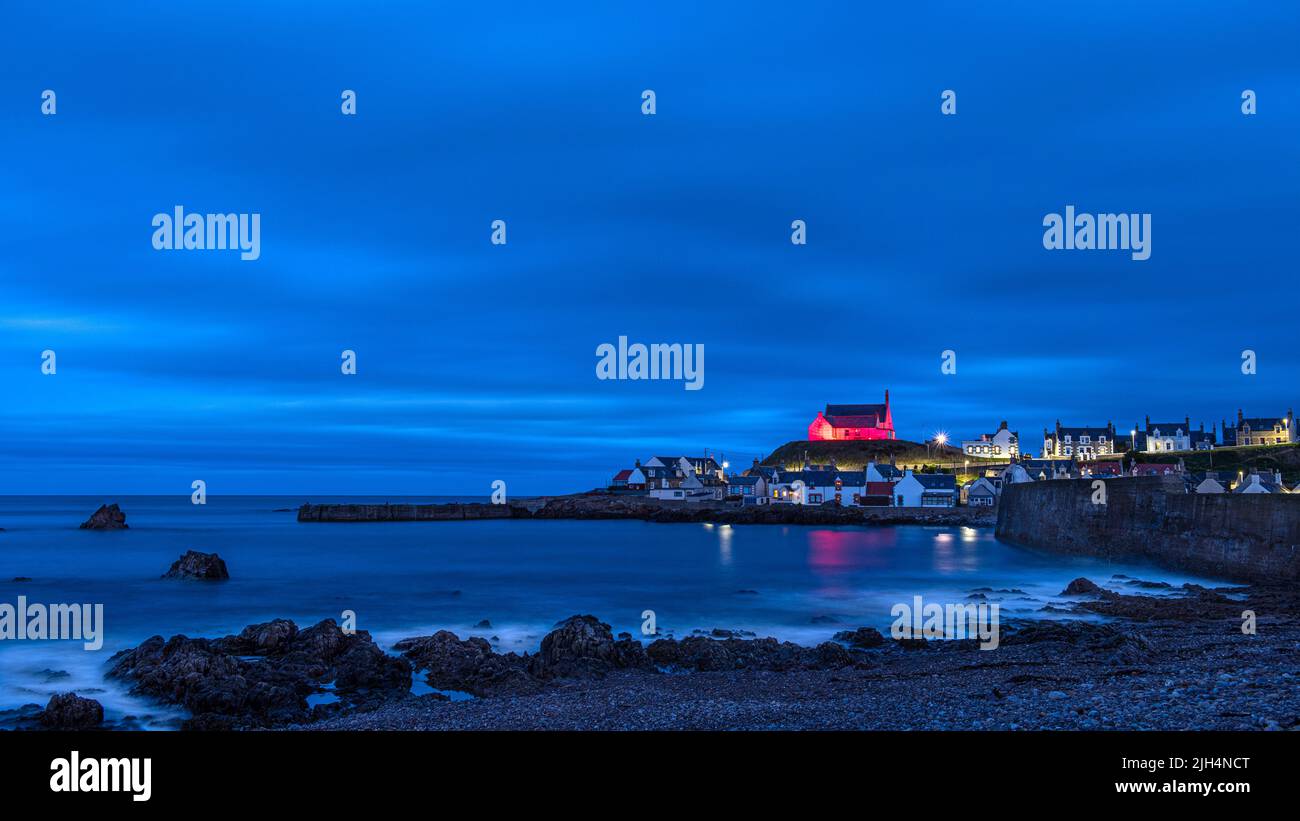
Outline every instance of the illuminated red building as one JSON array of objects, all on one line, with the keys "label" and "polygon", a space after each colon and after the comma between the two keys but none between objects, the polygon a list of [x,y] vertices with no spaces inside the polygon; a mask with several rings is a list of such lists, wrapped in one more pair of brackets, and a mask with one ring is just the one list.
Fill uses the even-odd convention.
[{"label": "illuminated red building", "polygon": [[867,404],[827,405],[824,412],[819,412],[815,420],[809,425],[808,436],[809,441],[854,440],[880,440],[896,438],[890,406],[889,395],[886,389],[883,404]]}]

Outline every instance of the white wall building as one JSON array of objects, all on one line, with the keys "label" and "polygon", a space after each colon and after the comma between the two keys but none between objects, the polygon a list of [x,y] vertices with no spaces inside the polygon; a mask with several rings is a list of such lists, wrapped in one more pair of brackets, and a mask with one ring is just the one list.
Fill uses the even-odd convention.
[{"label": "white wall building", "polygon": [[1002,421],[998,430],[992,434],[982,434],[979,439],[963,441],[962,446],[963,453],[968,456],[979,458],[1000,459],[1009,458],[1013,459],[1019,457],[1018,433],[1009,431],[1007,421]]},{"label": "white wall building", "polygon": [[915,474],[910,468],[893,488],[896,507],[955,507],[957,499],[956,477],[950,474]]}]

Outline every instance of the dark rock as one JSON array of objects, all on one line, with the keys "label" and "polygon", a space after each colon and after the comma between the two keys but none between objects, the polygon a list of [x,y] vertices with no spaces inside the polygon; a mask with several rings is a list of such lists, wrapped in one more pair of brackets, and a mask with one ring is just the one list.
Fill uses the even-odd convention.
[{"label": "dark rock", "polygon": [[1166,582],[1152,581],[1136,579],[1130,579],[1125,584],[1142,589],[1171,589],[1172,585]]},{"label": "dark rock", "polygon": [[811,618],[810,622],[813,624],[838,624],[840,620],[833,616],[827,615],[816,615]]},{"label": "dark rock", "polygon": [[834,635],[834,640],[845,642],[853,647],[861,649],[868,649],[883,646],[886,640],[878,630],[868,627],[861,627],[856,630],[839,632]]},{"label": "dark rock", "polygon": [[125,514],[121,511],[118,504],[114,503],[110,505],[103,505],[86,521],[80,525],[80,529],[104,530],[127,529]]},{"label": "dark rock", "polygon": [[60,730],[83,730],[98,726],[103,722],[104,714],[102,705],[95,700],[81,697],[73,693],[62,693],[53,696],[38,717],[39,723],[46,728]]},{"label": "dark rock", "polygon": [[575,616],[565,620],[542,640],[539,651],[532,664],[534,674],[544,677],[579,677],[602,675],[612,669],[633,668],[648,669],[650,663],[640,643],[630,639],[614,640],[610,626],[589,615]]},{"label": "dark rock", "polygon": [[[240,729],[309,722],[329,714],[370,706],[385,699],[407,697],[410,687],[410,664],[406,659],[390,657],[377,647],[365,630],[345,634],[331,618],[301,631],[291,622],[283,619],[244,628],[239,635],[211,640],[174,636],[168,641],[156,635],[135,648],[118,653],[111,660],[107,677],[132,682],[132,692],[186,707],[194,716],[184,724],[187,729]],[[322,692],[331,681],[339,702],[310,708],[306,696]]]},{"label": "dark rock", "polygon": [[651,643],[646,650],[648,656],[656,663],[663,666],[691,669],[702,671],[717,671],[734,669],[735,665],[724,643],[703,637],[693,636],[678,641],[670,639],[661,639]]},{"label": "dark rock", "polygon": [[474,626],[477,629],[491,629],[492,627],[491,621],[487,619],[483,619]]},{"label": "dark rock", "polygon": [[836,669],[848,666],[852,666],[854,662],[848,651],[842,645],[829,640],[818,645],[815,649],[817,655],[818,665],[827,669]]},{"label": "dark rock", "polygon": [[33,581],[31,577],[20,576],[12,577],[12,581],[20,583],[23,582],[28,582]]},{"label": "dark rock", "polygon": [[1064,590],[1058,595],[1104,595],[1107,591],[1086,578],[1080,577],[1070,582]]},{"label": "dark rock", "polygon": [[211,581],[228,579],[229,575],[225,562],[215,553],[205,553],[189,550],[179,558],[161,578]]},{"label": "dark rock", "polygon": [[431,636],[403,639],[393,646],[418,670],[426,672],[426,682],[433,688],[463,691],[479,696],[532,693],[540,689],[542,684],[528,672],[528,658],[511,653],[497,655],[486,640],[475,636],[461,641],[453,632],[443,630]]}]

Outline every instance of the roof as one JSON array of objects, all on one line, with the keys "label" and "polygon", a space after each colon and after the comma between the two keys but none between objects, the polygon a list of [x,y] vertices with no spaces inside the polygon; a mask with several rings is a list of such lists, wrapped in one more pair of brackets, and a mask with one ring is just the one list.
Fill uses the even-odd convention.
[{"label": "roof", "polygon": [[632,473],[632,469],[624,469],[618,473],[613,477],[615,481],[625,480],[629,479]]},{"label": "roof", "polygon": [[1238,427],[1248,427],[1252,429],[1259,429],[1266,428],[1271,429],[1277,426],[1282,426],[1286,417],[1278,417],[1276,418],[1245,418],[1239,423]]},{"label": "roof", "polygon": [[1186,421],[1182,422],[1158,423],[1149,423],[1146,427],[1146,434],[1153,435],[1153,431],[1159,430],[1162,436],[1170,436],[1181,430],[1185,433],[1190,433],[1190,427]]},{"label": "roof", "polygon": [[1194,474],[1196,479],[1200,481],[1211,479],[1221,483],[1230,483],[1236,479],[1236,474],[1230,471],[1207,471]]},{"label": "roof", "polygon": [[949,474],[913,474],[913,476],[926,490],[956,490],[956,476]]},{"label": "roof", "polygon": [[864,495],[873,496],[892,496],[893,493],[894,483],[890,482],[874,482],[868,481],[865,486],[865,491]]},{"label": "roof", "polygon": [[[1060,435],[1083,436],[1081,435],[1098,436],[1108,436],[1113,434],[1109,427],[1060,427],[1059,430]],[[1049,436],[1053,434],[1050,430]]]},{"label": "roof", "polygon": [[854,404],[826,405],[825,416],[884,416],[886,411],[886,405],[882,403],[874,404]]},{"label": "roof", "polygon": [[727,479],[727,483],[734,485],[756,485],[757,483],[762,477],[756,476],[732,476]]},{"label": "roof", "polygon": [[823,415],[833,427],[863,427],[870,428],[883,424],[887,417],[887,406],[883,404],[853,404],[835,405],[827,404]]},{"label": "roof", "polygon": [[1151,463],[1139,463],[1133,466],[1133,472],[1137,475],[1168,475],[1178,472],[1178,466],[1173,464]]},{"label": "roof", "polygon": [[886,464],[875,464],[874,468],[882,477],[889,478],[900,478],[904,473],[894,465]]}]

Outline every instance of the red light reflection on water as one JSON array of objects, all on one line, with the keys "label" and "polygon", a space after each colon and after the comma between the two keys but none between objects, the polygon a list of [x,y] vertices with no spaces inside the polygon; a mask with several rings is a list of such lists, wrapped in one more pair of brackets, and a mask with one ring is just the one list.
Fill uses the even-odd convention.
[{"label": "red light reflection on water", "polygon": [[889,567],[889,554],[897,545],[897,532],[891,528],[866,530],[837,530],[815,529],[808,532],[808,562],[811,569],[821,574],[838,574],[864,569]]}]

